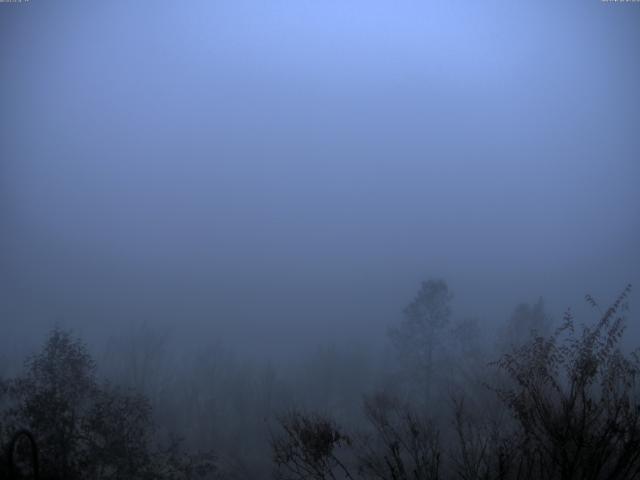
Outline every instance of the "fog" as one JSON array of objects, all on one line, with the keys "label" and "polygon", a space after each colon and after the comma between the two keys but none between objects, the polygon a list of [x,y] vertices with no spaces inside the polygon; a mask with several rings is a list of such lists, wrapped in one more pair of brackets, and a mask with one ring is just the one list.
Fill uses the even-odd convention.
[{"label": "fog", "polygon": [[[640,60],[640,11],[636,4],[593,1],[562,2],[323,0],[102,2],[35,0],[0,4],[0,316],[4,352],[29,353],[55,324],[71,329],[101,351],[107,338],[148,329],[166,332],[173,347],[189,352],[215,344],[236,355],[262,362],[301,358],[329,345],[378,351],[388,349],[388,333],[425,279],[444,278],[453,293],[452,316],[478,318],[490,341],[518,304],[544,298],[546,312],[557,321],[568,306],[582,313],[587,292],[607,304],[628,284],[640,284]],[[628,334],[635,345],[640,329],[632,321]]]}]

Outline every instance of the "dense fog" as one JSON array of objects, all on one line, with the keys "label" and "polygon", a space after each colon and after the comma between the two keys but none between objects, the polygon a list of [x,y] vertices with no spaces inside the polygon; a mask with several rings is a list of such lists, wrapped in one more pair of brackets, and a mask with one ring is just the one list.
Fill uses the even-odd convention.
[{"label": "dense fog", "polygon": [[[47,463],[55,438],[17,406],[30,402],[46,358],[60,373],[69,359],[95,361],[95,377],[149,403],[150,443],[179,435],[187,452],[212,451],[214,468],[203,473],[224,478],[356,478],[330,459],[311,473],[282,472],[293,461],[285,439],[326,418],[350,432],[380,426],[376,408],[417,412],[429,419],[416,432],[439,431],[443,452],[453,440],[447,429],[464,396],[472,412],[502,412],[507,418],[514,404],[498,406],[488,385],[510,385],[503,355],[553,333],[569,307],[575,316],[575,330],[621,314],[627,321],[623,336],[616,323],[602,327],[627,352],[640,345],[634,285],[640,285],[640,3],[595,0],[558,2],[329,0],[111,1],[21,1],[0,3],[0,405],[0,442],[6,443],[17,425],[30,430],[42,450],[42,471],[59,468]],[[520,477],[482,475],[467,462],[464,475],[443,460],[440,472],[414,466],[415,477],[381,470],[378,454],[356,449],[352,434],[333,437],[363,478],[537,478],[543,470]],[[52,474],[70,478],[163,478],[157,470],[148,477],[114,467],[78,474],[69,463]],[[580,478],[590,467],[573,476],[544,471],[546,478]],[[123,397],[124,413],[138,412],[131,397]],[[200,478],[181,464],[176,478]],[[428,330],[415,331],[417,318],[430,318]],[[622,475],[590,478],[638,478],[640,469]],[[75,392],[88,392],[93,376]],[[380,391],[394,401],[376,403]],[[55,350],[68,360],[54,363]],[[620,472],[608,464],[601,471]]]}]

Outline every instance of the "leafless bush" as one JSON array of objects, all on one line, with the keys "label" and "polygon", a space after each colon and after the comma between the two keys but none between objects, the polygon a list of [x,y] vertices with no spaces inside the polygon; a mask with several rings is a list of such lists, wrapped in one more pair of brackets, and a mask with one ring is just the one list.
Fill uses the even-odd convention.
[{"label": "leafless bush", "polygon": [[374,478],[388,480],[407,480],[412,479],[435,480],[439,478],[441,459],[441,451],[438,433],[434,426],[422,415],[412,410],[409,406],[401,404],[397,399],[380,393],[365,401],[365,412],[370,424],[373,428],[373,434],[365,437],[361,443],[358,453],[361,474],[366,478]]},{"label": "leafless bush", "polygon": [[351,447],[351,439],[346,435],[328,418],[314,414],[306,414],[294,411],[278,419],[283,431],[283,435],[273,438],[272,443],[273,456],[277,469],[276,474],[279,479],[294,480],[310,479],[319,480],[344,478],[349,479],[353,478],[346,465],[339,455],[339,451],[344,447]]},{"label": "leafless bush", "polygon": [[[519,428],[511,441],[516,447],[510,462],[549,479],[632,479],[640,477],[640,406],[635,390],[639,364],[637,354],[625,355],[618,346],[625,328],[624,313],[627,309],[628,286],[609,309],[605,310],[596,326],[577,328],[570,310],[565,316],[563,324],[548,338],[539,337],[503,356],[497,363],[512,381],[512,386],[497,392],[513,415]],[[597,308],[596,302],[588,295],[586,300]]]},{"label": "leafless bush", "polygon": [[441,455],[437,432],[430,423],[394,398],[383,395],[377,395],[365,401],[365,412],[372,431],[359,434],[355,440],[345,434],[330,420],[318,415],[306,415],[296,411],[279,419],[284,434],[273,439],[272,446],[279,478],[290,480],[315,479],[319,480],[332,479],[374,478],[384,480],[438,480]]}]

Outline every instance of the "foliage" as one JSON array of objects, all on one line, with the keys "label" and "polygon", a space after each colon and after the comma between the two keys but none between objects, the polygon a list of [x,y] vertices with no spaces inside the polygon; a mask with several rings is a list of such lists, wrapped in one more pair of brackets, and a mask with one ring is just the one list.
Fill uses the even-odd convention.
[{"label": "foliage", "polygon": [[329,419],[323,416],[305,414],[298,411],[293,411],[279,419],[284,434],[279,437],[274,437],[272,441],[273,458],[277,468],[276,474],[278,478],[285,480],[308,479],[321,480],[343,478],[352,478],[346,465],[339,455],[339,451],[342,447],[351,445],[351,440]]},{"label": "foliage", "polygon": [[[270,438],[276,477],[285,480],[377,479],[382,480],[522,480],[541,477],[550,480],[640,480],[640,400],[637,382],[640,360],[636,352],[628,354],[621,348],[630,287],[626,288],[610,308],[603,311],[591,296],[586,299],[600,314],[595,325],[578,325],[569,310],[558,329],[546,335],[545,316],[541,301],[533,307],[519,307],[511,318],[520,339],[488,369],[479,336],[482,332],[476,321],[462,321],[449,330],[450,295],[444,282],[426,281],[392,338],[397,348],[415,346],[412,364],[423,380],[435,380],[433,369],[439,369],[434,388],[453,400],[451,411],[433,400],[413,403],[388,384],[384,394],[366,395],[362,410],[344,408],[365,385],[352,380],[369,369],[344,370],[343,363],[354,369],[353,357],[337,357],[334,352],[318,357],[315,368],[307,368],[309,382],[303,384],[315,408],[347,420],[362,412],[363,423],[338,424],[330,416],[292,410],[279,418],[279,432]],[[230,444],[221,464],[209,453],[188,454],[179,438],[159,433],[153,420],[157,418],[146,395],[99,379],[85,344],[57,328],[51,332],[41,351],[27,360],[23,376],[0,382],[0,442],[12,446],[0,455],[0,478],[11,478],[4,468],[8,455],[13,455],[24,478],[33,477],[34,453],[39,453],[41,478],[151,479],[172,480],[220,477],[242,479],[261,478],[269,469],[245,453],[259,450],[260,439],[245,430],[257,417],[267,418],[273,410],[300,401],[270,370],[263,375],[241,368],[221,370],[219,357],[199,356],[197,375],[177,383],[179,392],[197,408],[165,408],[165,420],[177,414],[194,419],[197,428],[186,429],[191,447],[205,444],[198,432],[214,432]],[[443,348],[419,369],[420,352]],[[32,432],[40,451],[35,451],[22,431]],[[471,363],[461,375],[454,363]],[[438,344],[449,331],[453,344]],[[237,447],[255,441],[247,451]],[[536,333],[519,336],[528,327]],[[222,421],[229,429],[217,433]],[[440,380],[457,371],[455,379]],[[269,395],[251,395],[262,390]],[[344,393],[355,384],[350,396]],[[419,340],[431,344],[419,347]],[[165,391],[164,379],[158,385]]]},{"label": "foliage", "polygon": [[394,480],[407,480],[414,479],[435,480],[439,478],[441,451],[437,432],[429,422],[393,397],[380,394],[365,400],[365,413],[371,427],[369,431],[358,436],[355,440],[340,429],[333,421],[322,415],[294,412],[280,418],[282,434],[271,441],[278,478],[289,480],[313,479],[318,480],[333,479],[374,478]]},{"label": "foliage", "polygon": [[196,473],[210,473],[191,468],[189,463],[184,461],[176,462],[175,457],[161,450],[153,441],[154,427],[150,404],[144,396],[123,390],[106,383],[98,384],[95,364],[84,344],[65,331],[56,328],[50,333],[42,351],[26,360],[26,375],[6,382],[5,389],[8,404],[3,413],[4,436],[8,437],[21,428],[32,432],[39,449],[40,470],[50,477],[68,480],[89,478],[98,479],[156,479],[201,478]]},{"label": "foliage", "polygon": [[[625,326],[623,314],[627,309],[628,286],[594,327],[584,326],[578,330],[570,311],[565,315],[563,324],[548,338],[538,337],[503,357],[497,364],[512,380],[513,386],[497,391],[516,421],[519,429],[514,441],[518,448],[514,461],[550,479],[627,479],[640,477],[640,408],[636,388],[636,380],[640,365],[637,354],[625,355],[619,345]],[[592,298],[588,296],[587,300],[597,307]]]},{"label": "foliage", "polygon": [[[443,445],[438,429],[424,415],[393,397],[380,394],[365,400],[364,410],[370,429],[364,434],[347,436],[334,424],[320,417],[296,415],[282,421],[285,434],[273,443],[277,465],[291,473],[288,479],[356,478],[387,480],[432,480],[443,479],[478,480],[523,480],[533,478],[545,478],[549,480],[609,480],[640,479],[640,407],[636,379],[640,370],[640,357],[635,353],[626,356],[619,345],[626,326],[624,315],[630,290],[628,286],[595,325],[577,327],[570,312],[565,315],[563,324],[548,337],[537,336],[514,348],[494,363],[506,376],[506,383],[500,388],[493,387],[506,415],[496,416],[478,407],[469,409],[465,399],[453,398],[453,428]],[[346,438],[356,438],[345,443],[340,462],[332,462],[337,446]],[[598,308],[594,300],[587,296],[589,303]],[[357,469],[347,469],[345,465],[358,465]]]}]

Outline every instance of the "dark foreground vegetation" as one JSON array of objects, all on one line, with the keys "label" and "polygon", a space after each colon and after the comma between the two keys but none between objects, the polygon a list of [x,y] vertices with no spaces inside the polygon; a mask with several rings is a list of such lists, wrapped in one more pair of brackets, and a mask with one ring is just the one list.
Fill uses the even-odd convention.
[{"label": "dark foreground vegetation", "polygon": [[[125,391],[108,383],[99,384],[94,363],[85,346],[68,332],[57,329],[51,332],[41,352],[28,359],[24,376],[4,382],[2,386],[3,403],[2,430],[4,442],[10,449],[4,454],[15,459],[11,462],[4,460],[9,473],[30,476],[35,476],[34,468],[42,478],[63,479],[113,479],[140,478],[175,479],[204,477],[214,469],[210,454],[192,455],[182,452],[178,439],[171,439],[164,445],[154,437],[154,427],[149,401],[139,393]],[[31,438],[19,432],[30,432]]]},{"label": "dark foreground vegetation", "polygon": [[569,310],[555,327],[545,313],[542,302],[518,307],[494,344],[481,340],[481,328],[476,320],[451,321],[450,291],[443,281],[426,281],[405,311],[404,320],[388,333],[398,362],[384,374],[372,374],[370,365],[360,357],[321,352],[320,359],[307,365],[303,375],[289,374],[289,384],[270,367],[256,370],[215,357],[210,364],[200,358],[189,382],[185,374],[154,382],[154,361],[146,342],[143,355],[130,356],[132,377],[120,374],[116,385],[105,380],[84,343],[65,330],[53,329],[40,352],[26,360],[23,374],[0,382],[0,438],[4,446],[0,471],[1,478],[102,479],[165,479],[234,478],[427,480],[444,479],[476,480],[511,479],[640,479],[640,398],[636,382],[640,364],[638,355],[621,347],[630,286],[606,309],[587,296],[599,319],[591,325],[578,323]]}]

